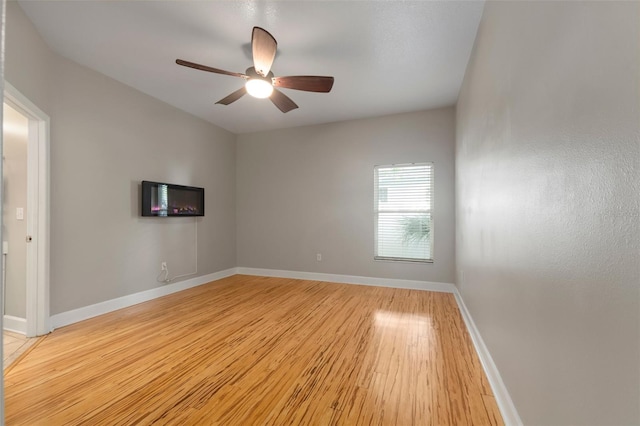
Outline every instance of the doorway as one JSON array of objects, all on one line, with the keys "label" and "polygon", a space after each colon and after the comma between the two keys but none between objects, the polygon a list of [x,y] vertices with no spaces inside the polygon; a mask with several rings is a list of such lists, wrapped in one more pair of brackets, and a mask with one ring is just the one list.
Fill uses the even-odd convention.
[{"label": "doorway", "polygon": [[[33,337],[51,332],[49,316],[49,117],[34,104],[5,80],[4,104],[24,118],[25,122],[26,163],[25,206],[12,205],[3,216],[3,231],[8,235],[20,233],[21,242],[12,237],[13,243],[3,244],[3,260],[14,254],[14,259],[20,255],[22,247],[25,251],[24,268],[24,310],[17,306],[7,306],[8,310],[3,314],[4,326],[23,333],[28,337]],[[19,191],[18,186],[12,188],[12,181],[4,182],[4,177],[19,182],[18,174],[4,174],[2,190],[9,196],[13,194],[8,191]],[[19,300],[19,291],[14,291],[14,295],[5,293],[9,304]],[[13,315],[7,315],[13,312],[24,313],[24,318]],[[15,222],[21,222],[22,227],[9,228]],[[7,201],[11,201],[12,197],[7,197]],[[13,276],[14,281],[20,279]],[[8,164],[3,162],[4,168]],[[3,203],[6,208],[8,203]]]},{"label": "doorway", "polygon": [[4,329],[10,331],[26,334],[26,292],[27,222],[24,215],[27,210],[27,163],[28,133],[29,125],[28,118],[13,108],[5,102],[3,108],[2,184],[2,290],[4,303],[2,307]]}]

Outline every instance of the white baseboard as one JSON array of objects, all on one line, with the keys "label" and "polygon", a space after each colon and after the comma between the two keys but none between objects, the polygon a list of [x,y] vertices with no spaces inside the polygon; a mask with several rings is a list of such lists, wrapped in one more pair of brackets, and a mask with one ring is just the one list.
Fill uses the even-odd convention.
[{"label": "white baseboard", "polygon": [[65,312],[53,315],[50,319],[50,323],[54,329],[68,325],[100,315],[147,301],[170,294],[207,283],[216,280],[228,277],[236,274],[236,267],[225,270],[156,288],[117,298]]},{"label": "white baseboard", "polygon": [[346,275],[280,270],[240,267],[236,268],[238,274],[257,276],[261,276],[285,278],[309,280],[362,285],[421,290],[454,293],[456,289],[454,285],[450,283],[394,279],[367,277]]},{"label": "white baseboard", "polygon": [[3,315],[3,329],[6,330],[26,335],[26,327],[27,329],[26,319],[9,315]]},{"label": "white baseboard", "polygon": [[454,292],[455,297],[464,321],[466,325],[486,375],[491,387],[499,409],[502,415],[505,425],[510,426],[520,426],[523,424],[496,366],[464,302],[457,288]]}]

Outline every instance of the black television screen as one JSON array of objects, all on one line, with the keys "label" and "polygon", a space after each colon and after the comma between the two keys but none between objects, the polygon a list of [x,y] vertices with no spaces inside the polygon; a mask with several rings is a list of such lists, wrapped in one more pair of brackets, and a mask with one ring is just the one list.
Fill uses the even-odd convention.
[{"label": "black television screen", "polygon": [[142,181],[142,216],[157,216],[161,217],[176,216],[204,216],[204,188],[194,187],[147,181]]}]

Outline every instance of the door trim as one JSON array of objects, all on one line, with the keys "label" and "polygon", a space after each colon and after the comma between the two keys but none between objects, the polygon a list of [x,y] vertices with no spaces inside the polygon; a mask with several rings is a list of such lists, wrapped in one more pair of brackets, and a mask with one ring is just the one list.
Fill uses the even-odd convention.
[{"label": "door trim", "polygon": [[50,317],[50,188],[49,180],[50,164],[50,146],[49,142],[50,128],[50,117],[5,80],[4,93],[4,101],[27,117],[29,121],[29,132],[27,166],[27,206],[32,207],[27,210],[27,235],[31,235],[34,240],[27,245],[26,321],[26,337],[48,334],[51,330]]}]

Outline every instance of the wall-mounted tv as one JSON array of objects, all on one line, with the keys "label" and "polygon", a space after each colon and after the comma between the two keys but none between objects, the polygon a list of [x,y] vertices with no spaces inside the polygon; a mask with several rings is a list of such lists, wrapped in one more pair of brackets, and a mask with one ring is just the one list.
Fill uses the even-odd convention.
[{"label": "wall-mounted tv", "polygon": [[166,217],[175,216],[204,216],[204,188],[186,186],[147,181],[142,181],[142,216]]}]

